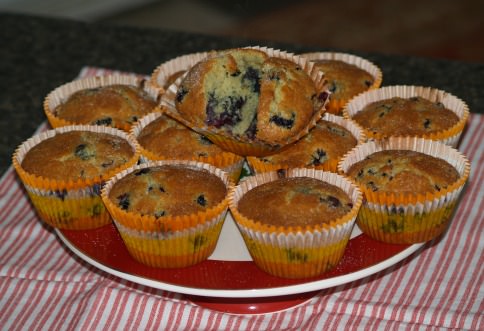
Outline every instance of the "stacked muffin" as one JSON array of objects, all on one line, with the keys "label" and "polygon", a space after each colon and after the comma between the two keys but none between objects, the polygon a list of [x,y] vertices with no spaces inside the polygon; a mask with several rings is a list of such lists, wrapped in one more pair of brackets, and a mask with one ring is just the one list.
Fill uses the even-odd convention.
[{"label": "stacked muffin", "polygon": [[[368,60],[350,54],[321,52],[297,55],[265,47],[247,47],[183,55],[161,64],[153,72],[149,80],[131,75],[113,75],[76,80],[54,89],[45,99],[44,111],[53,129],[29,139],[15,151],[13,163],[42,220],[56,228],[80,230],[115,224],[132,257],[147,266],[169,268],[193,265],[209,257],[216,245],[226,213],[230,210],[256,265],[273,276],[294,278],[315,277],[335,267],[343,255],[355,223],[369,237],[390,243],[411,243],[428,241],[442,234],[449,225],[456,202],[469,173],[468,160],[454,149],[463,130],[468,114],[466,103],[448,93],[431,88],[415,87],[381,87],[382,71]],[[246,160],[253,175],[238,182]]]}]

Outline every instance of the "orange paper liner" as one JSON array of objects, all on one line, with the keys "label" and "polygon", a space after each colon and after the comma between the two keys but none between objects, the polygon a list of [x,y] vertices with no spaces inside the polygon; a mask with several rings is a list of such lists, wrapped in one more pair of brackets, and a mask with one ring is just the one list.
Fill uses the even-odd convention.
[{"label": "orange paper liner", "polygon": [[183,72],[188,70],[194,65],[208,56],[211,53],[207,52],[196,52],[198,53],[185,54],[169,60],[159,65],[153,72],[150,78],[150,82],[154,85],[165,90],[166,89],[165,85],[168,83],[168,79],[174,74],[178,72]]},{"label": "orange paper liner", "polygon": [[[338,124],[350,131],[353,136],[357,139],[357,144],[365,143],[366,137],[362,128],[355,122],[330,113],[325,113],[322,119]],[[286,169],[291,168],[287,165],[283,164],[276,164],[263,161],[261,158],[250,156],[246,158],[252,170],[256,173],[275,171],[279,169]],[[324,163],[316,166],[307,166],[301,163],[298,167],[306,167],[326,171],[337,172],[337,166],[339,161],[343,155],[341,157],[325,161]],[[278,153],[284,153],[283,150]],[[304,137],[300,139],[305,139]],[[298,142],[293,143],[297,144]]]},{"label": "orange paper liner", "polygon": [[[250,140],[231,136],[222,130],[213,129],[207,126],[199,127],[191,123],[189,119],[183,117],[176,108],[175,101],[176,93],[179,85],[183,79],[178,79],[175,84],[171,84],[161,98],[160,105],[166,108],[166,114],[203,135],[227,151],[244,156],[265,156],[274,153],[284,146],[298,140],[309,132],[310,129],[316,125],[316,123],[322,116],[326,110],[328,99],[324,100],[324,104],[314,112],[313,116],[305,128],[295,135],[282,142],[273,144],[258,140]],[[315,82],[316,90],[328,94],[330,94],[326,87],[327,82],[322,72],[314,68],[314,64],[303,58],[287,52],[270,48],[257,46],[245,47],[251,49],[256,49],[264,52],[271,56],[287,59],[300,65],[311,78]]]},{"label": "orange paper liner", "polygon": [[228,208],[228,197],[215,206],[194,214],[174,216],[165,216],[158,218],[152,215],[143,215],[133,212],[129,212],[120,208],[109,199],[109,193],[115,183],[130,173],[143,169],[153,167],[159,167],[165,165],[183,165],[191,167],[195,169],[204,169],[219,177],[227,187],[227,193],[233,185],[226,172],[209,164],[195,161],[177,160],[166,160],[164,161],[149,161],[145,163],[131,167],[115,175],[107,182],[102,191],[101,197],[106,207],[115,221],[125,227],[141,231],[152,232],[157,232],[163,234],[188,229],[207,222],[225,213]]},{"label": "orange paper liner", "polygon": [[[420,135],[419,138],[428,139],[438,141],[453,147],[457,146],[460,137],[467,122],[469,115],[469,109],[466,103],[457,97],[447,92],[432,87],[414,86],[399,85],[395,86],[388,86],[365,92],[351,99],[346,105],[343,110],[343,116],[350,119],[367,105],[371,103],[395,97],[408,98],[419,96],[433,102],[441,102],[447,108],[456,114],[459,120],[456,124],[449,128],[433,133]],[[373,139],[380,140],[388,138],[385,134],[376,133],[369,129],[362,126],[368,139]]]},{"label": "orange paper liner", "polygon": [[290,278],[299,278],[315,276],[327,271],[336,265],[343,254],[354,224],[357,214],[362,202],[362,195],[360,190],[349,180],[337,174],[313,169],[297,168],[285,171],[285,177],[311,177],[324,181],[341,188],[349,195],[353,203],[353,207],[349,213],[338,219],[312,226],[290,227],[268,225],[256,220],[249,219],[239,212],[237,206],[239,201],[244,194],[255,187],[280,178],[282,172],[266,172],[248,178],[232,189],[229,195],[229,206],[233,216],[242,234],[248,249],[255,263],[263,270],[276,276]]},{"label": "orange paper liner", "polygon": [[[378,89],[381,86],[383,77],[381,69],[372,62],[362,57],[347,53],[333,52],[313,52],[309,53],[304,53],[299,55],[311,61],[320,60],[338,60],[355,66],[366,71],[373,76],[374,80],[372,85],[368,87],[368,90]],[[342,115],[342,110],[349,100],[345,98],[336,98],[333,93],[330,98],[327,107],[326,105],[327,112],[338,115]]]},{"label": "orange paper liner", "polygon": [[[14,168],[25,187],[33,204],[41,219],[53,227],[77,230],[97,227],[107,224],[111,221],[109,215],[105,209],[99,194],[100,187],[105,181],[119,171],[135,164],[139,158],[139,150],[136,142],[124,132],[118,129],[100,126],[76,125],[49,130],[31,137],[20,145],[13,154],[12,161]],[[59,133],[69,132],[71,131],[89,131],[109,134],[123,138],[131,144],[134,153],[130,160],[124,165],[101,174],[96,178],[90,178],[75,180],[59,180],[51,179],[29,173],[22,168],[21,164],[28,151],[41,142],[54,136]]]},{"label": "orange paper liner", "polygon": [[[52,127],[55,128],[72,125],[81,125],[85,123],[75,123],[64,119],[57,116],[55,112],[55,108],[66,101],[72,94],[81,90],[95,88],[117,84],[125,85],[129,85],[141,88],[154,100],[158,101],[164,91],[164,90],[158,88],[145,79],[135,75],[121,74],[111,74],[109,75],[89,77],[72,81],[58,87],[49,93],[44,100],[43,104],[43,108],[49,122]],[[116,127],[126,132],[130,131],[131,125],[129,124],[121,124]]]},{"label": "orange paper liner", "polygon": [[[222,152],[217,154],[208,156],[201,156],[197,158],[193,158],[189,157],[184,160],[196,161],[210,164],[223,170],[228,173],[231,179],[234,183],[238,182],[244,162],[244,158],[242,156],[228,152]],[[136,140],[144,128],[152,122],[164,115],[162,108],[158,111],[147,115],[142,118],[134,125],[130,131],[130,135]],[[168,160],[173,159],[170,155],[160,155],[145,148],[140,144],[139,145],[141,156],[143,162],[150,161]]]},{"label": "orange paper liner", "polygon": [[178,268],[193,265],[207,259],[212,253],[215,248],[225,217],[226,213],[222,213],[212,220],[196,226],[179,231],[167,233],[157,232],[158,231],[148,232],[141,230],[135,230],[126,227],[121,223],[115,221],[115,224],[131,256],[143,264],[154,267],[167,268]]},{"label": "orange paper liner", "polygon": [[372,141],[358,146],[344,156],[338,165],[339,172],[345,173],[354,164],[362,160],[369,155],[382,150],[412,150],[443,159],[454,167],[460,175],[459,179],[454,183],[436,193],[414,194],[375,192],[365,187],[360,187],[366,199],[359,212],[357,223],[363,231],[374,239],[390,243],[400,243],[404,244],[422,242],[430,240],[442,233],[450,222],[460,194],[470,174],[470,164],[466,157],[454,148],[440,142],[414,137],[392,137],[386,140]]}]

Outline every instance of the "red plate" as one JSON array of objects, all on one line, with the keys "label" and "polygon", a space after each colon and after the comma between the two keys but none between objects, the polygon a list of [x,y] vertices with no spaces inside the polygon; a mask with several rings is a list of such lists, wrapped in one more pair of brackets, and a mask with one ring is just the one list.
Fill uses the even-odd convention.
[{"label": "red plate", "polygon": [[361,233],[356,226],[342,259],[335,269],[318,277],[302,279],[286,279],[272,276],[262,271],[252,262],[239,233],[233,222],[232,217],[228,214],[215,252],[208,260],[187,268],[165,269],[148,267],[134,260],[129,254],[114,225],[108,225],[97,229],[84,231],[55,230],[62,241],[76,254],[87,262],[111,274],[143,285],[187,295],[191,301],[205,307],[230,313],[264,313],[282,310],[305,302],[315,295],[319,290],[347,283],[368,276],[395,264],[416,251],[424,244],[404,245],[387,244],[376,241]]}]

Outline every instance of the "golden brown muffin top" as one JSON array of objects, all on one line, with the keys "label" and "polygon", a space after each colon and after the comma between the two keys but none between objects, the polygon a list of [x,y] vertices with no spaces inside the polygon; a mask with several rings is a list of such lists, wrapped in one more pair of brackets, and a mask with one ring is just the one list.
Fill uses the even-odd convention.
[{"label": "golden brown muffin top", "polygon": [[342,61],[329,59],[325,60],[321,59],[322,60],[313,60],[315,67],[324,72],[325,75],[328,80],[328,88],[331,93],[331,98],[341,99],[345,99],[347,100],[360,93],[368,90],[370,86],[374,83],[374,78],[371,74],[355,65]]},{"label": "golden brown muffin top", "polygon": [[448,129],[455,125],[459,120],[458,116],[439,102],[433,102],[427,99],[420,97],[405,98],[397,97],[374,102],[367,105],[360,111],[355,114],[352,118],[366,129],[385,136],[404,136],[408,135],[415,136],[419,136]]},{"label": "golden brown muffin top", "polygon": [[165,165],[141,169],[131,173],[117,181],[113,186],[109,194],[111,201],[122,209],[131,212],[158,217],[167,216],[189,215],[213,207],[222,202],[228,192],[226,186],[220,178],[206,170],[182,165]]},{"label": "golden brown muffin top", "polygon": [[289,145],[281,151],[275,154],[260,158],[260,160],[269,163],[283,165],[290,167],[313,167],[318,166],[329,160],[333,160],[342,156],[357,144],[357,139],[353,136],[351,132],[342,126],[332,122],[324,120],[320,120],[316,126],[305,136],[293,144]]},{"label": "golden brown muffin top", "polygon": [[129,144],[127,140],[117,136],[105,133],[86,131],[70,131],[63,133],[59,133],[52,137],[41,142],[28,151],[21,164],[22,168],[28,172],[35,175],[58,180],[68,180],[91,179],[96,178],[108,171],[110,171],[125,164],[135,153],[134,148]]},{"label": "golden brown muffin top", "polygon": [[459,174],[455,168],[446,161],[442,159],[418,152],[406,150],[387,150],[374,153],[363,160],[356,163],[349,168],[347,172],[348,176],[354,179],[365,188],[374,192],[415,194],[436,193],[454,183],[460,178]]},{"label": "golden brown muffin top", "polygon": [[222,149],[203,136],[190,129],[176,121],[164,115],[162,115],[143,128],[137,138],[138,141],[142,147],[151,152],[164,158],[183,159],[197,159],[201,157],[207,157],[216,155],[222,153]]},{"label": "golden brown muffin top", "polygon": [[76,92],[70,96],[67,100],[56,107],[54,112],[58,117],[76,124],[105,125],[119,128],[123,128],[134,123],[144,115],[153,111],[156,106],[156,102],[144,91],[139,87],[128,85],[115,84],[112,85],[89,89],[84,89]]},{"label": "golden brown muffin top", "polygon": [[241,214],[248,218],[263,224],[278,226],[310,226],[328,223],[342,217],[350,211],[353,205],[348,195],[341,189],[335,186],[317,179],[306,177],[297,177],[295,178],[283,178],[263,184],[252,189],[243,195],[238,203],[238,209]]},{"label": "golden brown muffin top", "polygon": [[212,54],[206,59],[199,62],[190,69],[178,88],[175,103],[180,114],[196,127],[203,128],[207,127],[216,132],[224,133],[241,140],[250,141],[258,140],[269,143],[283,142],[300,132],[307,124],[322,103],[320,99],[314,83],[307,73],[296,64],[288,60],[270,57],[264,52],[253,49],[235,49]]}]

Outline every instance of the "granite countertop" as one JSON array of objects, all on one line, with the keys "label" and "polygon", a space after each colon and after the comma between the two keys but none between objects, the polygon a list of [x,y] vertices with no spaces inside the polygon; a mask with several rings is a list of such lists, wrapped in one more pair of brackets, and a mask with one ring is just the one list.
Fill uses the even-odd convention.
[{"label": "granite countertop", "polygon": [[219,37],[163,30],[91,24],[72,21],[4,13],[0,13],[0,109],[2,116],[0,123],[1,138],[0,151],[0,172],[4,172],[10,164],[13,151],[20,143],[32,135],[36,128],[46,119],[42,107],[43,99],[51,90],[75,78],[83,66],[87,65],[115,69],[149,75],[161,63],[176,56],[193,52],[241,46],[261,45],[295,52],[318,51],[347,51],[367,58],[379,66],[383,72],[383,85],[405,84],[430,86],[450,92],[467,102],[472,112],[480,113],[484,112],[484,63],[469,63],[394,55],[358,52],[350,50],[318,49],[303,46]]}]

